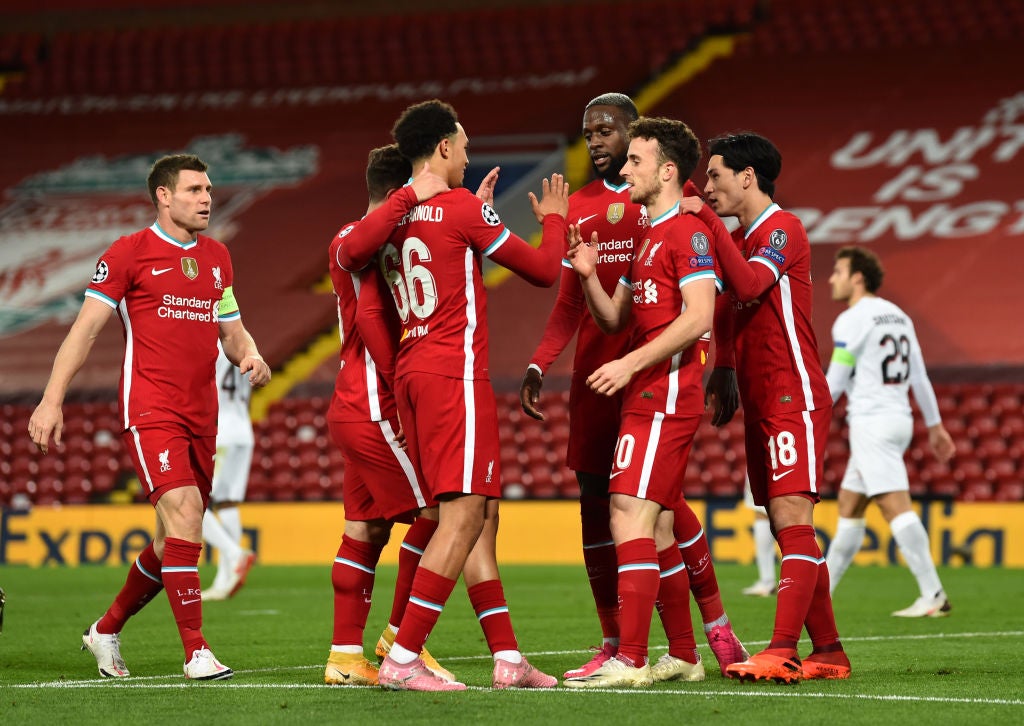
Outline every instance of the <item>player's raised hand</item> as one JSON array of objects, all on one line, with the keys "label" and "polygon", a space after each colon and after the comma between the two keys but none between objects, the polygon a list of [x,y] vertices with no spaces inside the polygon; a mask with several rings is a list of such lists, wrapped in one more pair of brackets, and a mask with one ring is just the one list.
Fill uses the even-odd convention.
[{"label": "player's raised hand", "polygon": [[569,187],[562,174],[552,174],[550,181],[546,178],[542,180],[542,196],[539,201],[533,192],[528,193],[532,209],[538,222],[542,224],[544,216],[548,214],[558,214],[564,218],[568,215],[568,207]]},{"label": "player's raised hand", "polygon": [[423,202],[438,194],[449,190],[447,182],[439,176],[431,171],[429,161],[426,161],[416,174],[411,185],[416,195],[419,202]]},{"label": "player's raised hand", "polygon": [[63,416],[61,406],[49,403],[44,400],[37,407],[29,420],[28,431],[31,439],[41,453],[48,453],[50,435],[52,435],[56,445],[60,447],[63,428]]},{"label": "player's raised hand", "polygon": [[483,179],[475,195],[484,202],[492,206],[494,205],[494,191],[499,175],[500,167],[494,167]]},{"label": "player's raised hand", "polygon": [[539,371],[533,367],[529,367],[525,374],[521,385],[520,394],[521,405],[525,413],[533,418],[541,421],[545,420],[545,416],[537,407],[542,386],[542,377]]},{"label": "player's raised hand", "polygon": [[568,236],[569,247],[567,253],[567,257],[574,270],[583,278],[588,278],[595,273],[598,259],[598,236],[596,230],[592,233],[590,242],[584,242],[582,237],[581,226],[570,224]]}]

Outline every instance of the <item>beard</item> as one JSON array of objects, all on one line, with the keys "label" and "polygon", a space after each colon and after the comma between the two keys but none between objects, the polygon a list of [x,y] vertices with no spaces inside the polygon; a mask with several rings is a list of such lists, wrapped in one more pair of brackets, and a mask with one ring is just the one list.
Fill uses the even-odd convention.
[{"label": "beard", "polygon": [[604,171],[599,170],[595,164],[594,171],[597,177],[609,182],[616,183],[621,182],[620,172],[625,165],[628,158],[625,153],[620,156],[610,158],[610,162]]}]

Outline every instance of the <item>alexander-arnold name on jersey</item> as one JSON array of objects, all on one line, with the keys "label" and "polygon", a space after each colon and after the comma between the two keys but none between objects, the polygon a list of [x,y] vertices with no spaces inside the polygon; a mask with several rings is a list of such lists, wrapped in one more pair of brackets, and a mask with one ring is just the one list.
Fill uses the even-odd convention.
[{"label": "alexander-arnold name on jersey", "polygon": [[157,309],[158,317],[162,318],[203,322],[218,322],[218,308],[213,300],[194,297],[181,297],[165,293],[162,298],[162,303]]},{"label": "alexander-arnold name on jersey", "polygon": [[412,209],[404,216],[399,224],[403,225],[416,221],[443,222],[444,208],[424,204],[420,204]]}]

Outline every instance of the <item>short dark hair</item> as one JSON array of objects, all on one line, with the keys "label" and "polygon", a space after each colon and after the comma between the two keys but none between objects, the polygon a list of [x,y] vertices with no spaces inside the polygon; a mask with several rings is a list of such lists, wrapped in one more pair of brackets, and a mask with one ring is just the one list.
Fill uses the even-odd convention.
[{"label": "short dark hair", "polygon": [[621,93],[613,92],[603,94],[596,97],[589,101],[584,110],[584,116],[593,106],[612,106],[621,109],[628,122],[632,122],[639,118],[639,111],[630,97]]},{"label": "short dark hair", "polygon": [[692,175],[701,156],[700,141],[689,127],[682,121],[658,117],[641,117],[631,123],[628,130],[630,138],[654,139],[659,143],[660,162],[670,161],[676,165],[679,170],[679,182],[681,186]]},{"label": "short dark hair", "polygon": [[757,179],[759,189],[770,197],[774,198],[775,182],[781,172],[782,160],[780,152],[770,140],[753,132],[739,132],[716,137],[709,142],[709,156],[722,155],[724,165],[737,173],[750,166],[754,171]]},{"label": "short dark hair", "polygon": [[370,150],[366,170],[366,183],[370,202],[378,202],[384,200],[389,192],[402,186],[410,179],[412,172],[411,162],[403,156],[396,143]]},{"label": "short dark hair", "polygon": [[861,273],[863,277],[866,290],[871,293],[876,293],[882,285],[884,277],[884,269],[877,255],[865,248],[857,246],[846,246],[841,248],[836,252],[835,259],[849,259],[850,274]]},{"label": "short dark hair", "polygon": [[208,165],[197,156],[193,154],[177,154],[160,157],[153,165],[147,179],[147,185],[153,205],[157,206],[156,190],[162,186],[172,190],[176,188],[180,171],[187,170],[201,172],[207,172]]},{"label": "short dark hair", "polygon": [[439,143],[457,132],[458,115],[451,105],[437,99],[427,101],[412,105],[405,109],[393,126],[392,134],[403,156],[413,162],[431,156]]}]

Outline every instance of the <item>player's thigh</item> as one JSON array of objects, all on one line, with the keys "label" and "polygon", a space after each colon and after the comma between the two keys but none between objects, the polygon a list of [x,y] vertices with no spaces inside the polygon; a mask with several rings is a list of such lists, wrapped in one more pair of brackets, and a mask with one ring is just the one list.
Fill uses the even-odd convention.
[{"label": "player's thigh", "polygon": [[229,444],[217,447],[214,475],[212,483],[211,500],[216,503],[227,502],[244,502],[253,455],[253,446],[244,444]]},{"label": "player's thigh", "polygon": [[569,437],[566,455],[566,465],[574,471],[589,473],[606,477],[610,471],[620,423],[621,395],[606,396],[595,393],[586,385],[585,376],[573,376],[570,386],[569,419]]},{"label": "player's thigh", "polygon": [[850,463],[855,466],[861,482],[860,489],[855,490],[870,498],[884,493],[896,491],[909,491],[909,483],[906,466],[903,457],[912,437],[913,426],[911,418],[899,417],[871,417],[866,419],[851,421],[849,427]]},{"label": "player's thigh", "polygon": [[771,416],[749,424],[747,440],[748,470],[755,503],[761,505],[774,497],[797,495],[808,496],[814,501],[819,500],[819,485],[823,477],[823,456],[831,415],[831,408],[808,411],[797,411]]},{"label": "player's thigh", "polygon": [[[496,400],[489,380],[465,380],[424,373],[404,375],[408,415],[413,417],[416,453],[427,488],[436,499],[446,494],[476,494],[488,497],[501,497],[500,464]],[[401,397],[399,401],[403,424],[407,424]]]},{"label": "player's thigh", "polygon": [[681,496],[684,474],[690,450],[700,420],[700,416],[670,416],[660,413],[627,411],[623,413],[609,485],[609,492],[623,494],[655,502],[666,508],[672,508]]},{"label": "player's thigh", "polygon": [[152,426],[139,427],[133,426],[122,434],[123,441],[133,462],[143,490],[154,505],[165,492],[171,489],[195,485],[201,494],[204,507],[208,502],[211,490],[216,442],[214,436],[195,436],[184,426],[171,422],[161,422]]},{"label": "player's thigh", "polygon": [[388,420],[381,421],[341,422],[332,420],[327,423],[332,438],[342,451],[346,463],[343,494],[346,505],[346,518],[357,521],[363,521],[378,518],[393,520],[411,521],[411,515],[426,506],[432,506],[434,502],[424,490],[421,476],[406,452],[402,451],[395,441],[397,422]]}]

